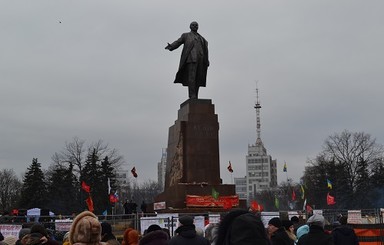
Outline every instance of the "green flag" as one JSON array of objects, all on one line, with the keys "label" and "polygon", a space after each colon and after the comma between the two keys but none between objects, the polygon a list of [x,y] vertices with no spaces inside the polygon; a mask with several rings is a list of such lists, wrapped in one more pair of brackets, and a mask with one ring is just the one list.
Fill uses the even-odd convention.
[{"label": "green flag", "polygon": [[278,210],[279,208],[279,201],[276,195],[275,198],[275,206]]},{"label": "green flag", "polygon": [[219,195],[219,191],[218,193],[213,187],[212,189],[212,196],[214,199],[218,199]]}]

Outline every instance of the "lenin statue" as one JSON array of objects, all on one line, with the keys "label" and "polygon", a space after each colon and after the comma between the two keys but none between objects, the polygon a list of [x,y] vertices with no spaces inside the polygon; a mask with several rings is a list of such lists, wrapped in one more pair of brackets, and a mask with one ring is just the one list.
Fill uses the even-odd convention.
[{"label": "lenin statue", "polygon": [[188,86],[189,98],[192,99],[197,99],[199,87],[206,87],[206,82],[207,70],[209,65],[208,54],[208,42],[197,32],[198,28],[198,23],[193,21],[190,25],[191,31],[187,33],[183,33],[179,39],[172,43],[167,45],[165,48],[171,51],[178,48],[183,43],[183,48],[180,61],[179,67],[174,83],[180,83],[184,86]]}]

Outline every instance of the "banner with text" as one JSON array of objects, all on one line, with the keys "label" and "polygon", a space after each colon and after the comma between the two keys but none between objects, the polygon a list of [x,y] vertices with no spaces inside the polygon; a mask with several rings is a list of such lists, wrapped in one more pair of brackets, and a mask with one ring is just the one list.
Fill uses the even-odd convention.
[{"label": "banner with text", "polygon": [[186,195],[186,206],[189,207],[230,207],[230,208],[239,206],[239,198],[237,195],[225,196],[219,196],[216,200],[214,197],[210,196],[187,195]]}]

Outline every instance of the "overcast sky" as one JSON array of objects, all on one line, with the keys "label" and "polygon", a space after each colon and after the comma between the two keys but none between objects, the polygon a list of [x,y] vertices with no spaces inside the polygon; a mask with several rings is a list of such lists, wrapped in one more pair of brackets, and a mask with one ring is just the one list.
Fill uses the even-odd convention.
[{"label": "overcast sky", "polygon": [[[200,88],[199,97],[212,100],[219,118],[219,130],[221,176],[225,183],[231,183],[232,179],[226,168],[230,160],[234,169],[233,177],[245,177],[245,159],[249,145],[256,142],[256,114],[253,107],[256,101],[256,80],[261,104],[261,137],[268,152],[278,162],[278,181],[284,181],[288,177],[298,181],[309,159],[313,159],[322,149],[323,142],[330,135],[346,130],[369,133],[379,144],[384,144],[384,131],[383,126],[384,58],[384,1],[325,0],[317,1],[300,0],[248,1],[199,0],[195,1],[164,0],[160,1],[36,0],[31,1],[3,1],[0,10],[0,169],[11,168],[21,175],[36,157],[46,170],[51,163],[51,156],[64,148],[65,143],[77,137],[89,143],[102,139],[111,148],[116,148],[125,159],[127,170],[136,165],[140,181],[157,180],[157,164],[160,160],[162,151],[167,145],[168,129],[177,118],[177,111],[188,96],[187,88],[173,82],[180,58],[181,47],[173,52],[164,49],[167,42],[173,42],[184,32],[188,32],[191,20],[199,22],[199,32],[209,43],[210,66],[208,71],[207,88]],[[281,172],[285,161],[288,167],[288,174]]]}]

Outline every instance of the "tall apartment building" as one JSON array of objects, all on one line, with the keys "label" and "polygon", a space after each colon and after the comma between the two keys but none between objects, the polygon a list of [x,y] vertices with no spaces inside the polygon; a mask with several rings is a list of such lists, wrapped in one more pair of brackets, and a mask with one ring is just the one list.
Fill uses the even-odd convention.
[{"label": "tall apartment building", "polygon": [[162,149],[162,155],[161,160],[162,161],[158,162],[158,181],[159,187],[161,191],[164,191],[165,183],[166,166],[167,160],[167,149],[165,148]]},{"label": "tall apartment building", "polygon": [[276,160],[272,160],[271,156],[267,154],[267,151],[261,139],[261,133],[260,112],[261,106],[259,102],[258,95],[258,89],[256,89],[257,97],[257,101],[254,107],[256,111],[257,136],[256,143],[248,146],[248,153],[246,157],[246,172],[247,200],[249,204],[251,200],[254,200],[256,194],[266,190],[269,190],[277,187],[277,164]]}]

